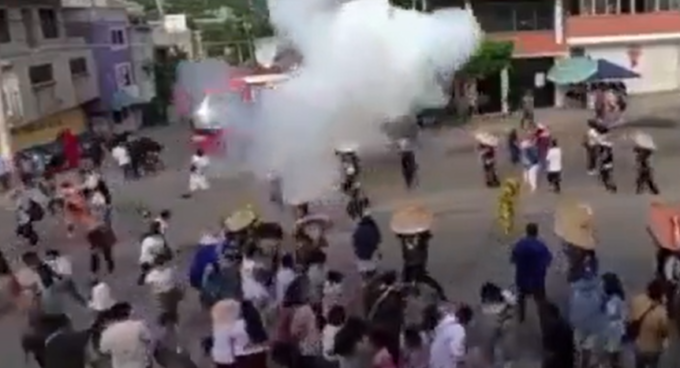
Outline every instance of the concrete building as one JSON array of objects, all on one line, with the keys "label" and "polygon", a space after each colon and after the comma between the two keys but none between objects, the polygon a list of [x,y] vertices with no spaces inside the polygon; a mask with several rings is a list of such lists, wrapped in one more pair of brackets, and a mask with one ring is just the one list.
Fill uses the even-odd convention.
[{"label": "concrete building", "polygon": [[139,74],[135,73],[135,67],[133,63],[133,55],[135,48],[145,46],[134,44],[131,39],[131,27],[127,11],[127,4],[119,0],[62,0],[64,18],[67,31],[70,35],[84,38],[91,47],[98,70],[98,78],[100,89],[100,98],[87,105],[86,110],[97,129],[107,129],[116,124],[123,129],[136,129],[141,121],[141,117],[137,105],[141,104],[139,86],[137,82]]},{"label": "concrete building", "polygon": [[75,133],[83,133],[89,126],[82,106],[99,97],[97,71],[92,52],[83,38],[67,36],[61,5],[59,0],[4,0],[0,5],[0,77],[2,97],[0,104],[0,153],[4,159],[10,159],[15,151],[52,142],[61,131],[68,129]]},{"label": "concrete building", "polygon": [[557,60],[577,56],[589,56],[595,59],[604,59],[638,73],[642,77],[624,81],[630,94],[648,93],[680,90],[680,2],[672,0],[576,0],[572,1],[556,0],[519,1],[515,0],[476,0],[465,4],[472,9],[489,37],[496,40],[505,40],[514,42],[514,59],[511,67],[499,76],[492,76],[479,82],[478,89],[492,101],[487,108],[488,112],[499,111],[507,112],[511,106],[516,105],[525,90],[534,90],[536,107],[560,106],[564,105],[566,88],[556,86],[546,79],[547,73]]}]

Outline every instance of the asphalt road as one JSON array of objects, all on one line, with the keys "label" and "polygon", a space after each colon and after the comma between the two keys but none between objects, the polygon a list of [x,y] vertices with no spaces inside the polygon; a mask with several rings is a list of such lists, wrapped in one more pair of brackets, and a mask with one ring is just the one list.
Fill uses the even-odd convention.
[{"label": "asphalt road", "polygon": [[[385,234],[382,249],[385,267],[399,267],[400,252],[387,227],[390,211],[405,201],[419,201],[431,207],[436,215],[429,267],[433,276],[443,284],[451,299],[476,304],[479,287],[485,280],[511,286],[512,270],[508,263],[508,245],[513,240],[499,235],[494,218],[497,193],[481,186],[482,175],[469,133],[459,129],[425,134],[418,157],[421,169],[419,187],[410,193],[403,188],[398,172],[398,161],[395,155],[385,155],[365,160],[366,176],[363,181],[375,206],[373,211]],[[179,198],[186,188],[186,164],[189,154],[187,133],[177,127],[148,132],[172,147],[167,154],[168,171],[137,182],[125,183],[113,168],[107,175],[112,183],[116,205],[115,227],[121,240],[115,252],[119,267],[115,275],[106,278],[119,299],[131,301],[140,315],[148,316],[149,304],[146,290],[134,284],[137,273],[138,239],[143,227],[135,208],[142,205],[155,210],[170,208],[174,214],[169,235],[170,241],[188,254],[203,230],[216,227],[219,218],[238,206],[254,202],[267,218],[282,220],[290,217],[263,202],[262,186],[247,178],[215,178],[212,190],[189,200]],[[561,130],[556,134],[565,148],[564,194],[589,201],[595,209],[602,267],[620,274],[630,292],[639,291],[653,274],[653,247],[643,226],[650,197],[634,195],[632,148],[623,131],[616,142],[616,177],[620,187],[620,193],[610,195],[591,177],[585,173],[583,154],[579,144],[583,131],[579,127]],[[680,122],[646,119],[632,124],[642,127],[655,136],[659,149],[655,159],[658,181],[663,194],[671,200],[680,200],[677,182],[679,174],[677,154],[680,150]],[[547,190],[544,185],[536,194],[523,193],[521,201],[522,220],[538,222],[544,237],[557,254],[559,244],[551,233],[552,210],[558,197]],[[59,220],[46,220],[39,229],[45,239],[43,247],[55,247],[71,254],[83,288],[88,282],[86,251],[83,239],[67,239]],[[24,367],[24,359],[17,343],[24,320],[15,314],[1,319],[0,354],[5,368]],[[351,275],[354,271],[348,241],[351,222],[340,218],[337,228],[331,235],[330,259],[333,266]],[[208,332],[207,317],[200,313],[195,297],[191,293],[183,304],[182,336],[195,348],[199,338]],[[15,257],[26,248],[17,247],[13,235],[13,218],[10,212],[3,210],[0,214],[0,239],[6,252]],[[561,260],[558,256],[549,276],[549,295],[557,301],[563,301],[565,285]],[[538,341],[535,323],[529,323],[523,330],[523,359],[532,362],[538,354]],[[85,324],[89,317],[88,312],[74,305],[73,313],[78,323]],[[340,203],[327,205],[321,209],[341,218],[342,208]],[[181,255],[178,266],[184,275],[188,256]],[[501,170],[504,176],[516,174],[509,165],[503,164]]]}]

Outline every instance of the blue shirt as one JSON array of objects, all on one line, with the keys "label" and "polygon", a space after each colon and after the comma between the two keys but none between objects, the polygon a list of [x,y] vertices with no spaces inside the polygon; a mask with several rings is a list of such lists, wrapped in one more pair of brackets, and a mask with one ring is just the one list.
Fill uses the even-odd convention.
[{"label": "blue shirt", "polygon": [[531,146],[526,148],[522,148],[521,152],[522,154],[522,162],[525,167],[530,167],[538,164],[539,162],[539,157],[537,148],[535,146]]},{"label": "blue shirt", "polygon": [[511,260],[515,267],[515,283],[517,288],[522,291],[533,291],[545,287],[545,280],[548,269],[552,261],[552,255],[550,251],[543,241],[537,238],[525,237],[517,242],[514,246],[512,251]]}]

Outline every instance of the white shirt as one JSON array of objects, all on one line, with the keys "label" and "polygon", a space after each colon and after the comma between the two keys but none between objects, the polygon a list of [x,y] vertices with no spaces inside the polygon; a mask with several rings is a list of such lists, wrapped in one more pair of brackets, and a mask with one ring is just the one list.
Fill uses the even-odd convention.
[{"label": "white shirt", "polygon": [[154,268],[146,275],[145,279],[145,283],[150,286],[153,293],[158,294],[168,292],[172,290],[175,286],[175,282],[174,271],[172,267],[162,267],[158,268]]},{"label": "white shirt", "polygon": [[204,174],[205,169],[208,167],[209,163],[209,159],[208,157],[204,155],[203,156],[193,155],[191,161],[192,165],[196,167],[196,169],[197,173]]},{"label": "white shirt", "polygon": [[55,259],[50,260],[46,260],[45,263],[58,275],[68,277],[72,276],[73,272],[72,263],[66,256],[60,256]]},{"label": "white shirt", "polygon": [[276,273],[275,296],[277,305],[281,305],[283,303],[286,292],[291,283],[295,280],[296,276],[294,270],[286,268],[282,268]]},{"label": "white shirt", "polygon": [[590,128],[587,133],[587,144],[590,146],[594,146],[598,145],[601,138],[601,136],[595,128]]},{"label": "white shirt", "polygon": [[562,172],[562,153],[561,148],[557,147],[551,147],[548,151],[546,155],[547,167],[547,172]]},{"label": "white shirt", "polygon": [[429,368],[461,368],[466,354],[466,332],[464,327],[459,323],[454,315],[448,315],[442,320],[436,328],[434,334],[434,338],[430,347],[430,359]]},{"label": "white shirt", "polygon": [[148,368],[152,360],[151,355],[152,351],[151,347],[152,335],[150,331],[142,321],[132,320],[124,321],[113,323],[102,332],[100,343],[100,349],[102,353],[110,355],[112,360],[112,368]]},{"label": "white shirt", "polygon": [[91,205],[95,206],[96,207],[103,207],[107,205],[106,200],[106,199],[102,193],[98,191],[97,191],[93,193],[90,201]]},{"label": "white shirt", "polygon": [[86,176],[84,185],[86,188],[94,190],[94,189],[98,186],[100,178],[98,174],[92,173],[91,173]]},{"label": "white shirt", "polygon": [[213,328],[213,342],[211,352],[212,361],[219,364],[232,364],[235,362],[234,347],[233,341],[231,335],[231,326],[219,326]]},{"label": "white shirt", "polygon": [[326,360],[331,361],[338,361],[338,356],[333,353],[334,349],[335,342],[335,338],[337,334],[341,327],[328,324],[323,328],[322,335],[322,341],[323,355]]},{"label": "white shirt", "polygon": [[111,153],[113,158],[117,162],[119,166],[123,166],[129,164],[130,164],[131,160],[128,152],[126,148],[122,146],[118,146],[114,147]]},{"label": "white shirt", "polygon": [[155,261],[156,256],[162,253],[164,247],[165,247],[163,238],[159,236],[154,235],[152,236],[147,236],[142,240],[141,247],[139,262],[141,264],[148,263],[146,264],[151,264]]},{"label": "white shirt", "polygon": [[250,355],[260,353],[267,350],[267,346],[262,344],[258,345],[252,343],[248,334],[245,327],[245,322],[242,318],[233,325],[230,331],[230,335],[233,342],[234,355],[237,357]]}]

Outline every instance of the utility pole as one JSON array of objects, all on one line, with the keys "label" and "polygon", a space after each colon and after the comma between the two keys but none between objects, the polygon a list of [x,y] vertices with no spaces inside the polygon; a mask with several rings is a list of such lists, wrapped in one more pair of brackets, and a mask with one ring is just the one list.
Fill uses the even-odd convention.
[{"label": "utility pole", "polygon": [[162,20],[165,14],[164,12],[164,8],[163,1],[165,0],[155,0],[156,7],[159,14],[160,19]]},{"label": "utility pole", "polygon": [[11,142],[10,137],[10,128],[8,125],[5,103],[5,94],[3,73],[4,71],[4,66],[1,59],[0,61],[0,160],[3,160],[5,164],[10,165],[12,164]]}]

